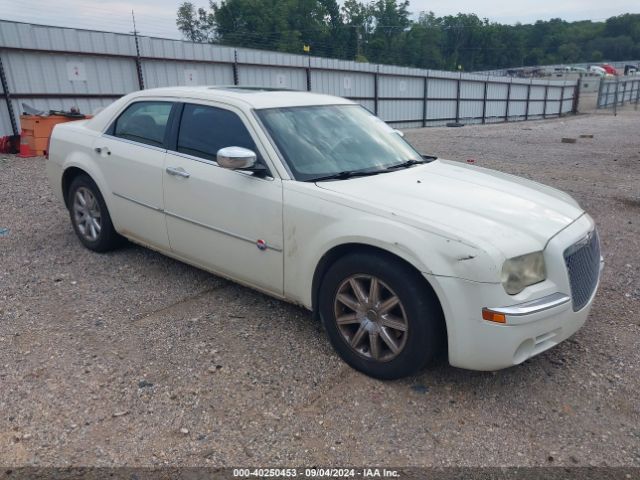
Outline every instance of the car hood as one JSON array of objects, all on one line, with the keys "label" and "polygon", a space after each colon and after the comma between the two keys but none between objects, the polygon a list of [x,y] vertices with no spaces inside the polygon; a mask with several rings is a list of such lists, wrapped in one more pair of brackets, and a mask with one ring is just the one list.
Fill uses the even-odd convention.
[{"label": "car hood", "polygon": [[368,205],[379,211],[395,217],[401,217],[411,223],[417,223],[418,227],[490,249],[497,248],[506,258],[544,249],[550,239],[584,213],[578,204],[568,195],[556,189],[522,178],[483,168],[445,160],[438,160],[431,163],[384,174],[338,181],[317,182],[319,187]]}]

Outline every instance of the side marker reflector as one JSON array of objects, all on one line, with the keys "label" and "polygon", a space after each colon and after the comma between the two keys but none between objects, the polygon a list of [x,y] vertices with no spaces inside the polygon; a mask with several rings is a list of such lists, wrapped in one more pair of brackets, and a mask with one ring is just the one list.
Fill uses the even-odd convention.
[{"label": "side marker reflector", "polygon": [[482,313],[482,317],[484,320],[493,322],[497,323],[506,324],[506,317],[504,314],[500,313],[494,312],[486,308],[483,308]]}]

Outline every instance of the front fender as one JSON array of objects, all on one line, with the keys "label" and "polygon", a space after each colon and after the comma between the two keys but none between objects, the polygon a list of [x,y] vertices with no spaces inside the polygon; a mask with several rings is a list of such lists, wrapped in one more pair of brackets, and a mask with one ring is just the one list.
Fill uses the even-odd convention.
[{"label": "front fender", "polygon": [[311,309],[313,293],[313,279],[316,268],[325,255],[338,246],[348,244],[359,244],[379,248],[403,259],[420,271],[433,277],[441,276],[462,278],[474,281],[496,283],[499,279],[499,272],[496,263],[489,254],[477,246],[420,229],[396,219],[338,204],[294,190],[286,190],[285,194],[284,213],[284,238],[285,296]]}]

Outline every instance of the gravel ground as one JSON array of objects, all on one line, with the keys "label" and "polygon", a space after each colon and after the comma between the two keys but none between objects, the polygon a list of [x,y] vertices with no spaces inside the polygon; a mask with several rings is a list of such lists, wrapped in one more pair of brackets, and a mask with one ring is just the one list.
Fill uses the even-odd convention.
[{"label": "gravel ground", "polygon": [[[73,233],[66,211],[55,201],[45,179],[43,159],[0,158],[0,226],[11,229],[0,241],[0,465],[50,465],[299,466],[322,465],[465,466],[549,465],[640,466],[640,346],[638,340],[640,321],[640,113],[629,109],[616,117],[601,114],[545,121],[457,128],[408,130],[406,138],[427,152],[512,173],[565,189],[598,221],[607,267],[588,324],[568,341],[520,366],[495,373],[470,372],[439,364],[412,378],[393,382],[374,381],[348,368],[338,359],[310,313],[133,245],[103,256],[82,248]],[[560,143],[561,137],[574,137],[594,133],[595,139],[579,139],[576,144]]]}]

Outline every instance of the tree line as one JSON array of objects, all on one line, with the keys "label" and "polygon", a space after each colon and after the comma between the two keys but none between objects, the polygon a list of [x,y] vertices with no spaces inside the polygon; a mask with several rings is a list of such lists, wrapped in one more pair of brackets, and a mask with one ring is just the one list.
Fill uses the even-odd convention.
[{"label": "tree line", "polygon": [[612,61],[640,58],[640,14],[628,14],[612,17],[603,22],[585,21],[568,22],[560,19],[524,24],[507,25],[489,21],[474,14],[460,14],[439,17],[428,11],[412,16],[408,0],[376,0],[366,3],[355,0],[347,0],[340,6],[336,0],[224,0],[217,2],[211,0],[207,8],[199,7],[190,2],[181,3],[177,13],[177,26],[186,40],[241,47],[273,50],[301,54],[307,45],[311,55],[378,63],[437,69],[473,71],[509,67],[567,63]]}]

